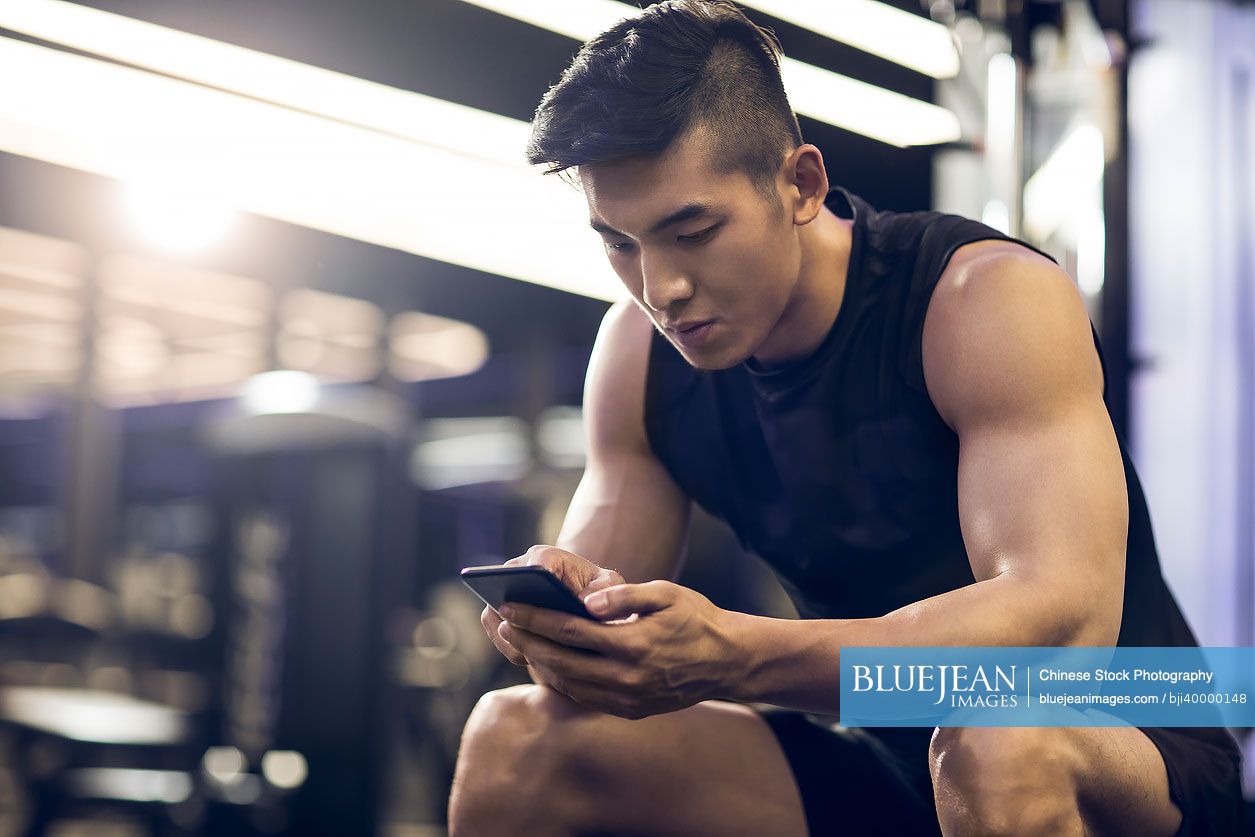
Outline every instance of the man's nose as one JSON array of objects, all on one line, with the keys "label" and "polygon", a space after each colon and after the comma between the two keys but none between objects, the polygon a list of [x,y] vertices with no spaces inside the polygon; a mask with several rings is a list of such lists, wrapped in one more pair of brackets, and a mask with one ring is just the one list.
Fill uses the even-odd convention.
[{"label": "man's nose", "polygon": [[693,293],[693,284],[686,272],[673,263],[664,258],[643,254],[641,263],[642,281],[642,298],[645,305],[655,312],[664,312],[674,307],[676,303],[691,297]]}]

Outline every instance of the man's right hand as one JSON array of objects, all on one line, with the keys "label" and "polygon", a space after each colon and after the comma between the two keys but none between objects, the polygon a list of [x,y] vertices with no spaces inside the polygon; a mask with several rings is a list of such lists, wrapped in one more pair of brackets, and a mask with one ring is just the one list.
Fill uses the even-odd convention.
[{"label": "man's right hand", "polygon": [[[545,545],[535,545],[524,554],[505,562],[504,566],[539,565],[549,570],[573,591],[582,600],[588,595],[602,588],[625,583],[624,579],[617,571],[600,567],[578,555],[555,546]],[[491,642],[506,658],[516,665],[527,666],[529,662],[521,653],[500,636],[498,631],[503,619],[490,607],[485,606],[481,616],[481,622]]]}]

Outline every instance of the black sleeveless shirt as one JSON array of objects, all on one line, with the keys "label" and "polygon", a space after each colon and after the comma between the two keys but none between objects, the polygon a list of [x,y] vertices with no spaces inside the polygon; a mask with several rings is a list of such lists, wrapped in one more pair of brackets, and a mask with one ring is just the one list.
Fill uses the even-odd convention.
[{"label": "black sleeveless shirt", "polygon": [[[650,446],[680,487],[708,512],[728,523],[746,549],[760,556],[775,572],[803,618],[877,617],[906,605],[975,582],[960,530],[957,492],[958,438],[939,416],[925,389],[921,352],[923,322],[931,294],[952,253],[963,244],[989,239],[1016,240],[971,219],[935,212],[878,212],[857,196],[837,186],[825,201],[836,213],[843,198],[852,214],[852,245],[845,291],[835,323],[816,351],[798,362],[767,371],[752,359],[723,371],[693,369],[658,331],[653,334],[647,380],[645,418]],[[1144,496],[1131,461],[1120,443],[1130,507],[1121,646],[1198,645],[1161,573]]]}]

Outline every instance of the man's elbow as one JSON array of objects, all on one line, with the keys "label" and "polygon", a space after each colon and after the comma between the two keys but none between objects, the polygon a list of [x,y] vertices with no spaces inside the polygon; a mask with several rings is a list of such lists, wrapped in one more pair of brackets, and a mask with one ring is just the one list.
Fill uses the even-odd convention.
[{"label": "man's elbow", "polygon": [[1116,598],[1114,603],[1107,601],[1092,603],[1074,613],[1070,621],[1069,635],[1062,644],[1072,646],[1116,646],[1122,622],[1122,596]]},{"label": "man's elbow", "polygon": [[1039,602],[1047,603],[1047,612],[1055,615],[1047,620],[1054,645],[1066,646],[1111,647],[1117,644],[1122,624],[1125,586],[1124,553],[1106,553],[1091,563],[1086,572],[1063,578],[1039,579],[1034,591]]},{"label": "man's elbow", "polygon": [[[1071,583],[1059,584],[1042,579],[1020,580],[1016,585],[1025,607],[1024,613],[1033,613],[1034,619],[1023,625],[1025,644],[1047,647],[1074,646],[1116,646],[1122,622],[1123,598],[1122,582],[1119,589],[1113,589],[1113,585],[1092,583],[1087,590]],[[1015,578],[1010,573],[1004,577]]]}]

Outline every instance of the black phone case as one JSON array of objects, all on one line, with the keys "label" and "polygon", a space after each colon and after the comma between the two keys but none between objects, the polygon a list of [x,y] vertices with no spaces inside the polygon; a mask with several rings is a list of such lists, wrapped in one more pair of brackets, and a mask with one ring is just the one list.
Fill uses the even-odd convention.
[{"label": "black phone case", "polygon": [[595,618],[587,610],[577,596],[546,568],[534,566],[506,566],[470,567],[461,570],[462,580],[478,597],[496,611],[506,602],[517,602],[559,611],[591,619]]}]

